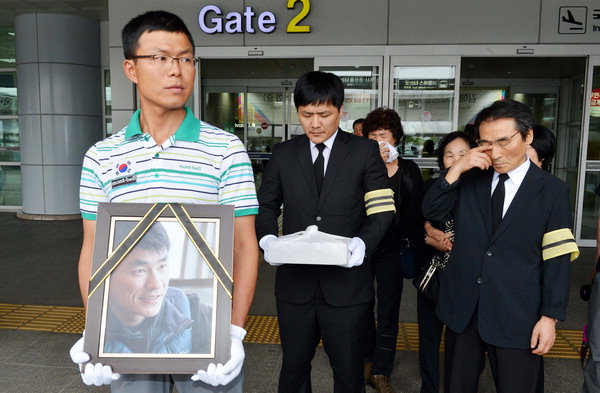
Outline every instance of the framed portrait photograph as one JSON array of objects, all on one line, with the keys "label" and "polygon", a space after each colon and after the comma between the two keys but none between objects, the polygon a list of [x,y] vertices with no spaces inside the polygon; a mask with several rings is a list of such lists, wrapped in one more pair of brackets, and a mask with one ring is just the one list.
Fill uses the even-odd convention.
[{"label": "framed portrait photograph", "polygon": [[232,294],[233,236],[234,210],[232,206],[213,205],[101,203],[98,208],[91,277],[89,290],[84,349],[91,357],[90,362],[110,365],[115,373],[132,374],[192,374],[207,367],[209,363],[224,363],[229,359]]}]

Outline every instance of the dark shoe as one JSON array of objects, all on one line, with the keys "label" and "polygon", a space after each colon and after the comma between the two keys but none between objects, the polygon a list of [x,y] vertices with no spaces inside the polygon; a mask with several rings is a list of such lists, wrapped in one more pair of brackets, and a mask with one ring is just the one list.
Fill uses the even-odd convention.
[{"label": "dark shoe", "polygon": [[364,362],[363,366],[364,378],[364,382],[365,384],[369,384],[371,375],[372,366],[372,362]]},{"label": "dark shoe", "polygon": [[384,375],[373,375],[369,378],[371,383],[378,393],[396,393],[389,383],[389,377]]}]

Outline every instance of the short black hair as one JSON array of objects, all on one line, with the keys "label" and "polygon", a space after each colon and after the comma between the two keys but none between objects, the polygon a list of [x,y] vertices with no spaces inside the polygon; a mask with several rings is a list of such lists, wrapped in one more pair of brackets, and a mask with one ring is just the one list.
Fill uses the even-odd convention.
[{"label": "short black hair", "polygon": [[149,11],[145,13],[137,16],[129,21],[122,30],[122,41],[124,57],[129,60],[134,56],[138,46],[138,41],[141,35],[146,32],[163,31],[185,34],[189,40],[195,54],[195,47],[192,35],[183,21],[177,15],[164,11]]},{"label": "short black hair", "polygon": [[532,129],[535,123],[535,119],[530,109],[525,105],[517,101],[506,99],[508,100],[500,100],[496,101],[491,105],[485,108],[479,112],[475,120],[475,125],[479,135],[479,128],[482,122],[497,120],[503,118],[510,118],[514,120],[517,129],[521,135],[522,139],[525,140],[530,129]]},{"label": "short black hair", "polygon": [[294,102],[297,110],[300,106],[315,105],[320,105],[322,104],[335,106],[338,110],[342,107],[344,99],[344,85],[339,77],[332,73],[317,71],[312,71],[304,74],[297,80],[294,91]]},{"label": "short black hair", "polygon": [[556,139],[554,133],[550,129],[540,125],[535,125],[533,128],[533,138],[531,146],[536,152],[542,163],[542,169],[549,171],[555,153],[556,145]]},{"label": "short black hair", "polygon": [[396,141],[396,144],[400,142],[404,134],[400,116],[398,114],[395,110],[387,108],[381,107],[370,112],[367,116],[363,125],[363,136],[368,137],[369,133],[379,130],[385,129],[390,131]]},{"label": "short black hair", "polygon": [[357,119],[353,122],[352,127],[354,130],[354,127],[358,124],[364,123],[365,119],[363,118],[359,118]]},{"label": "short black hair", "polygon": [[444,151],[448,144],[457,139],[462,139],[468,144],[471,149],[477,146],[471,134],[461,131],[454,131],[444,136],[441,140],[435,152],[435,154],[437,157],[438,166],[441,170],[445,169],[443,160],[444,156]]},{"label": "short black hair", "polygon": [[[159,252],[163,250],[169,251],[170,247],[170,239],[164,226],[160,222],[155,222],[144,234],[133,249],[139,248],[147,250],[153,250]],[[114,243],[116,248],[135,226],[137,222],[129,221],[118,221],[115,227]]]}]

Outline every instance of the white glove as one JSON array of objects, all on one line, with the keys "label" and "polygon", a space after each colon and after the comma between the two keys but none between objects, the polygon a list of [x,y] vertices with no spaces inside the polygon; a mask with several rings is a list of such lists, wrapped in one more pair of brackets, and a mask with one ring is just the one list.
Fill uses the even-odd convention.
[{"label": "white glove", "polygon": [[103,365],[102,363],[93,364],[89,363],[84,366],[82,365],[90,360],[90,355],[83,351],[84,343],[84,337],[82,336],[72,347],[69,352],[71,358],[74,363],[78,364],[82,380],[85,384],[89,386],[93,385],[98,386],[107,385],[120,378],[120,374],[113,373],[111,367],[107,365]]},{"label": "white glove", "polygon": [[347,263],[340,266],[348,268],[359,266],[363,263],[365,254],[366,247],[362,239],[358,237],[353,237],[348,244],[348,250],[351,254],[349,258]]},{"label": "white glove", "polygon": [[242,368],[245,354],[242,342],[247,332],[241,327],[231,324],[231,343],[230,358],[224,365],[211,363],[206,370],[200,370],[190,378],[194,381],[201,381],[212,386],[225,385],[229,384],[232,380],[238,376]]},{"label": "white glove", "polygon": [[264,253],[264,260],[268,263],[273,266],[279,266],[283,264],[281,263],[277,263],[270,261],[269,254],[269,246],[272,241],[278,238],[275,236],[270,234],[264,236],[260,239],[259,244],[260,248],[262,248]]}]

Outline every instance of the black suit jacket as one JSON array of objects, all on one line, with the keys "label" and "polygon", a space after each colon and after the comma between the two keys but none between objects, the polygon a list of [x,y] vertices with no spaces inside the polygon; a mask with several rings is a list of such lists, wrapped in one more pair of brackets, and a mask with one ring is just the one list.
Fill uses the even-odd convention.
[{"label": "black suit jacket", "polygon": [[[278,235],[278,219],[283,204],[283,235],[305,230],[309,225],[317,225],[322,232],[348,237],[360,237],[366,245],[367,254],[371,253],[390,224],[394,211],[380,212],[367,216],[364,197],[368,191],[389,189],[387,172],[376,142],[338,130],[330,155],[320,197],[317,193],[309,140],[304,134],[276,146],[263,174],[261,186],[258,193],[259,211],[256,221],[257,232],[259,239],[268,234]],[[366,260],[361,266],[352,268],[315,265],[282,265],[276,270],[275,295],[282,300],[294,303],[305,303],[314,297],[318,284],[327,302],[335,306],[346,306],[365,302],[373,299],[373,285],[372,268]]]},{"label": "black suit jacket", "polygon": [[492,233],[491,212],[491,186],[493,170],[484,171],[473,169],[463,174],[460,179],[451,185],[445,180],[443,172],[424,197],[423,212],[426,219],[440,221],[455,219],[455,240],[448,265],[441,277],[440,298],[436,310],[440,319],[456,332],[463,331],[477,308],[478,314],[478,331],[484,341],[495,346],[507,348],[529,348],[532,329],[542,315],[563,320],[566,314],[570,280],[570,253],[544,260],[542,254],[544,234],[552,231],[571,227],[571,216],[568,185],[530,163],[530,167],[510,206],[495,233]]}]

